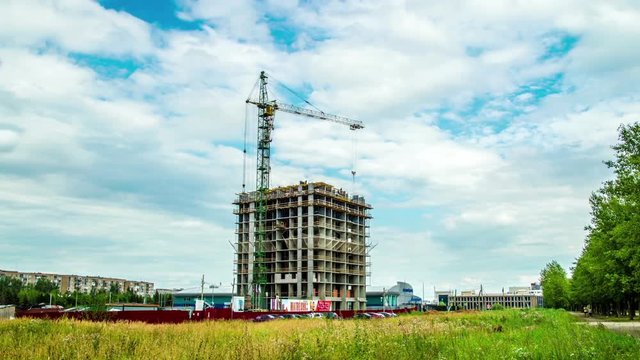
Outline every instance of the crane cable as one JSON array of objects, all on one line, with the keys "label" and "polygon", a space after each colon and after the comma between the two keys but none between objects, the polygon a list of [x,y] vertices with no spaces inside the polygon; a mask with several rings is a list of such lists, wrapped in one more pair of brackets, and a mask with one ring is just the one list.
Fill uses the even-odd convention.
[{"label": "crane cable", "polygon": [[[352,194],[356,194],[356,178],[357,170],[356,168],[358,155],[357,154],[358,149],[357,148],[358,142],[357,135],[354,129],[351,129],[352,133],[352,157],[351,161],[352,189]],[[305,103],[309,105],[318,111],[324,114],[324,111],[323,111],[290,88],[282,82],[270,75],[268,76],[279,85],[288,91],[296,97]]]},{"label": "crane cable", "polygon": [[356,193],[356,177],[357,169],[356,169],[358,157],[358,147],[357,149],[358,141],[356,131],[352,129],[351,131],[352,133],[352,158],[351,165],[352,171],[351,169],[352,179],[352,194],[355,195]]},{"label": "crane cable", "polygon": [[[357,154],[358,150],[357,146],[358,142],[356,131],[352,128],[352,157],[351,161],[352,187],[352,194],[355,194],[356,190],[356,180],[357,168],[356,170],[358,156]],[[268,73],[265,73],[269,78],[297,98],[320,112],[324,114],[324,111],[320,109],[295,91]],[[246,165],[246,155],[247,151],[246,147],[247,141],[248,106],[245,112],[244,146],[243,175],[243,192],[245,191]],[[259,78],[255,83],[247,99],[248,101],[253,94],[259,82]]]},{"label": "crane cable", "polygon": [[[245,193],[246,191],[246,183],[247,177],[246,173],[247,167],[247,137],[248,133],[249,111],[249,103],[247,102],[245,104],[245,116],[243,136],[243,158],[242,181],[242,192]],[[247,97],[247,101],[249,101],[257,88],[259,83],[260,79],[257,79],[254,84],[250,92]]]},{"label": "crane cable", "polygon": [[248,130],[249,112],[249,105],[247,102],[245,105],[245,119],[244,123],[243,146],[243,158],[242,181],[242,193],[246,193],[246,174],[247,164],[246,166],[247,160],[247,134]]},{"label": "crane cable", "polygon": [[323,111],[307,100],[302,96],[290,88],[282,82],[275,78],[273,78],[270,74],[271,79],[273,80],[280,86],[287,90],[288,91],[296,97],[302,101],[315,109],[320,112],[324,114],[324,111]]},{"label": "crane cable", "polygon": [[252,88],[248,96],[247,97],[247,101],[252,99],[251,98],[251,97],[255,91],[259,83],[260,79],[257,79]]}]

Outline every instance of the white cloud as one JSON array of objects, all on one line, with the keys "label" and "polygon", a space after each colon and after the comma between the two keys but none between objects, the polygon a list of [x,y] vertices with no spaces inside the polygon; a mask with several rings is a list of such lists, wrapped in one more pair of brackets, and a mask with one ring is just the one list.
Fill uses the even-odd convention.
[{"label": "white cloud", "polygon": [[110,55],[133,55],[137,56],[147,54],[151,51],[153,47],[150,34],[151,26],[125,12],[119,12],[103,9],[98,2],[83,0],[65,0],[57,1],[35,0],[8,0],[0,3],[0,41],[16,46],[43,46],[49,42],[74,52]]},{"label": "white cloud", "polygon": [[92,87],[95,83],[96,79],[92,70],[80,68],[74,65],[66,58],[51,54],[40,54],[29,52],[24,49],[8,48],[0,48],[0,81],[3,89],[19,99],[39,100],[45,102],[50,101],[57,105],[58,101],[81,95],[89,95]]},{"label": "white cloud", "polygon": [[0,152],[8,152],[14,149],[18,144],[20,139],[20,135],[16,131],[8,129],[0,129]]},{"label": "white cloud", "polygon": [[[86,268],[87,273],[110,270],[104,263],[118,261],[117,253],[133,238],[128,254],[140,263],[132,271],[151,274],[176,285],[205,268],[229,275],[231,252],[225,240],[233,238],[231,204],[234,192],[240,191],[244,100],[262,68],[292,87],[303,88],[321,109],[363,120],[367,128],[358,135],[357,187],[375,207],[372,233],[379,246],[373,256],[375,282],[392,283],[400,279],[472,287],[483,284],[498,288],[529,280],[553,257],[568,265],[582,244],[582,228],[588,220],[588,195],[608,174],[601,162],[609,156],[618,124],[638,120],[638,51],[633,45],[640,39],[639,12],[630,2],[539,1],[391,2],[332,1],[319,3],[187,0],[180,2],[180,17],[204,22],[199,30],[160,30],[126,13],[103,9],[97,1],[10,1],[0,4],[0,162],[7,175],[0,178],[3,208],[11,207],[0,222],[3,237],[23,236],[28,245],[2,244],[2,263],[20,264],[24,253],[49,235],[70,243],[68,249],[81,248],[80,238],[102,247],[105,257],[77,260],[71,250],[58,252],[65,264]],[[327,181],[351,189],[352,134],[342,126],[278,114],[274,133],[273,184],[282,185],[305,179]],[[142,65],[129,76],[112,79],[66,56],[70,53],[131,59]],[[279,18],[286,31],[293,31],[291,50],[271,41],[269,14]],[[579,39],[569,54],[548,54],[549,47],[562,42],[567,34]],[[149,263],[182,264],[174,276],[157,266]],[[253,184],[255,154],[249,154],[247,184]],[[250,110],[249,140],[255,143],[255,114]],[[552,92],[543,80],[561,74]],[[463,262],[464,270],[449,270]],[[184,265],[185,257],[199,259]]]},{"label": "white cloud", "polygon": [[222,2],[214,0],[179,0],[184,10],[180,13],[180,17],[186,20],[205,20],[213,25],[217,28],[225,35],[242,40],[261,41],[270,41],[269,29],[263,22],[264,20],[256,8],[257,2],[250,0],[238,0],[230,2]]}]

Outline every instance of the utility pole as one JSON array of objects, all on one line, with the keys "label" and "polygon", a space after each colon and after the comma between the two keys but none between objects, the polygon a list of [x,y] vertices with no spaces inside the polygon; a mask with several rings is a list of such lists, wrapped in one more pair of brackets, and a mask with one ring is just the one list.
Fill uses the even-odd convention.
[{"label": "utility pole", "polygon": [[422,283],[422,293],[421,306],[420,310],[423,311],[424,311],[425,295],[424,284],[424,280]]},{"label": "utility pole", "polygon": [[202,275],[201,284],[201,300],[205,301],[204,300],[204,287],[205,283],[204,278],[204,274]]}]

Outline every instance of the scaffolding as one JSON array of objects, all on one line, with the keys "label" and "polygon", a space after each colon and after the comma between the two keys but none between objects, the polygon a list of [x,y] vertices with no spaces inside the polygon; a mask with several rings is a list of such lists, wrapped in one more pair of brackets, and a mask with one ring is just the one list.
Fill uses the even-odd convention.
[{"label": "scaffolding", "polygon": [[[262,296],[268,305],[272,299],[288,299],[331,300],[333,310],[358,310],[366,308],[366,284],[370,266],[368,255],[369,222],[371,206],[360,196],[349,197],[347,192],[322,182],[309,183],[303,182],[297,185],[269,189],[266,195],[266,214],[263,231],[264,235],[260,265],[264,267],[265,285]],[[236,254],[234,262],[235,290],[237,295],[245,296],[248,301],[255,297],[252,290],[256,250],[254,242],[256,229],[256,203],[261,200],[262,194],[252,192],[239,194],[236,200],[234,213],[237,217],[236,244]]]}]

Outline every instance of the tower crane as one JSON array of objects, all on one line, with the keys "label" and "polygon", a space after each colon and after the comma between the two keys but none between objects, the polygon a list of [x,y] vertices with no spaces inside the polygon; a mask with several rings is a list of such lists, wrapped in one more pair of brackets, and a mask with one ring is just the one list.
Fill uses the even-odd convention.
[{"label": "tower crane", "polygon": [[348,126],[350,130],[364,129],[363,122],[344,117],[283,103],[268,99],[268,93],[267,89],[268,77],[263,70],[259,77],[259,96],[257,102],[248,97],[245,103],[255,105],[258,109],[257,154],[256,181],[254,259],[253,265],[252,290],[252,304],[254,308],[262,309],[266,307],[265,287],[267,283],[265,257],[266,220],[267,210],[267,199],[270,182],[270,173],[271,145],[272,139],[271,134],[274,129],[274,121],[276,110],[309,117],[317,119],[330,121]]}]

